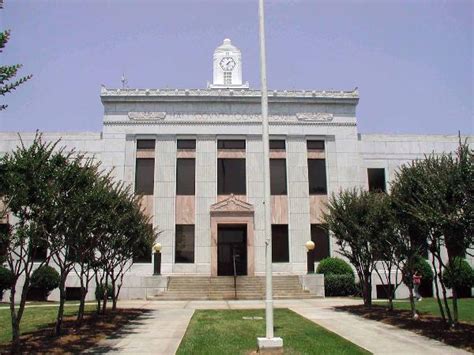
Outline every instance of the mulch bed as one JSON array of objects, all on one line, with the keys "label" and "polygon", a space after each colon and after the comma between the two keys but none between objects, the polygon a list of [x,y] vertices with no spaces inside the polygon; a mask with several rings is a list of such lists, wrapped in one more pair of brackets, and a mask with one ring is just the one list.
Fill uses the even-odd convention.
[{"label": "mulch bed", "polygon": [[470,352],[474,352],[474,324],[462,322],[454,329],[448,329],[441,318],[421,313],[418,320],[412,319],[411,311],[405,310],[397,310],[389,311],[387,307],[374,305],[369,309],[362,305],[356,306],[346,306],[336,307],[336,311],[345,311],[368,319],[375,320],[404,329],[409,330],[421,335],[438,340],[450,345],[466,350]]},{"label": "mulch bed", "polygon": [[[54,327],[54,322],[45,328],[21,336],[22,344],[19,353],[46,353],[50,354],[67,353],[77,353],[93,347],[101,340],[117,332],[126,324],[149,311],[138,309],[121,309],[114,311],[108,310],[105,315],[98,315],[94,313],[86,314],[82,325],[78,328],[76,322],[76,317],[70,316],[64,318],[63,329],[63,335],[57,337],[53,335]],[[0,347],[0,354],[5,354],[10,352],[10,344],[2,344]]]}]

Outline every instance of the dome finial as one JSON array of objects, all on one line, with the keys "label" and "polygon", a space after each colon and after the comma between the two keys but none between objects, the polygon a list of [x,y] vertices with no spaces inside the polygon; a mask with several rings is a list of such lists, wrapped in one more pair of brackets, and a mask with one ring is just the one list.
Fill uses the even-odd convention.
[{"label": "dome finial", "polygon": [[231,40],[229,38],[225,38],[223,42],[223,44],[231,44]]}]

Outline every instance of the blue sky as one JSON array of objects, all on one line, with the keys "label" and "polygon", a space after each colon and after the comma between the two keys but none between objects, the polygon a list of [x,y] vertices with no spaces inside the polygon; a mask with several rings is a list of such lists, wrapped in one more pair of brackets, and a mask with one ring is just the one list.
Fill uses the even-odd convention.
[{"label": "blue sky", "polygon": [[[0,58],[3,64],[23,63],[21,74],[34,74],[33,79],[2,99],[10,107],[0,113],[0,131],[101,131],[103,109],[99,97],[101,83],[110,87],[120,87],[120,77],[125,71],[130,87],[151,88],[204,88],[212,76],[211,58],[214,50],[227,36],[242,50],[244,78],[254,89],[259,87],[258,0],[209,0],[205,1],[117,0],[5,0],[4,9],[0,11],[0,29],[11,28],[11,39]],[[474,2],[460,0],[438,1],[415,0],[409,1],[343,1],[339,0],[277,1],[266,0],[266,20],[268,83],[270,89],[352,89],[359,86],[360,100],[357,112],[360,133],[456,133],[460,130],[471,135],[474,131],[473,105],[474,77],[473,60]]]}]

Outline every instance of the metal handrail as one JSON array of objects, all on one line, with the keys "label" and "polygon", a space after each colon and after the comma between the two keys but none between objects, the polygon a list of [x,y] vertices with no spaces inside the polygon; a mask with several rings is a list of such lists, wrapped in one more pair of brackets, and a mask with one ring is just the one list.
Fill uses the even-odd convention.
[{"label": "metal handrail", "polygon": [[236,280],[237,276],[236,271],[236,257],[238,257],[235,253],[235,249],[233,249],[233,267],[234,285],[234,299],[237,299],[237,287]]}]

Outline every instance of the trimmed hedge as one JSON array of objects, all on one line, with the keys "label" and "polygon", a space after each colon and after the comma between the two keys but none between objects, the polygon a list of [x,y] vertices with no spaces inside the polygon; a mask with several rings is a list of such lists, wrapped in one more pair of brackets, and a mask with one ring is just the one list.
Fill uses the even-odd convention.
[{"label": "trimmed hedge", "polygon": [[469,288],[474,285],[474,270],[467,261],[458,257],[454,259],[453,263],[448,265],[443,273],[443,279],[446,287],[451,288],[461,288],[465,287]]},{"label": "trimmed hedge", "polygon": [[331,274],[340,275],[351,275],[354,279],[354,273],[351,267],[348,263],[341,259],[332,257],[329,257],[322,260],[321,261],[318,266],[316,272],[327,276]]},{"label": "trimmed hedge", "polygon": [[325,296],[348,296],[356,294],[356,288],[354,279],[354,275],[344,275],[330,274],[325,277]]},{"label": "trimmed hedge", "polygon": [[42,290],[48,295],[51,291],[59,286],[60,280],[60,276],[58,272],[53,268],[47,265],[41,267],[36,269],[32,274],[31,279],[31,287],[35,289]]}]

